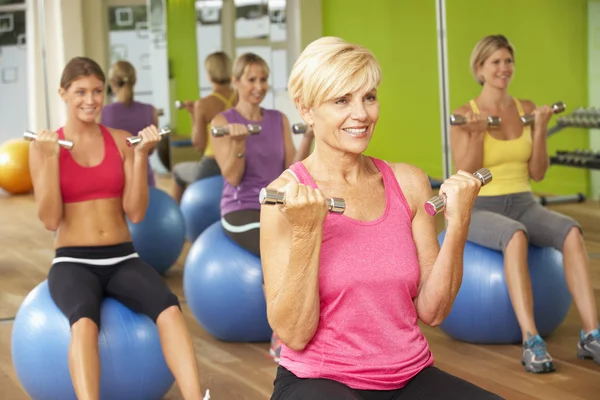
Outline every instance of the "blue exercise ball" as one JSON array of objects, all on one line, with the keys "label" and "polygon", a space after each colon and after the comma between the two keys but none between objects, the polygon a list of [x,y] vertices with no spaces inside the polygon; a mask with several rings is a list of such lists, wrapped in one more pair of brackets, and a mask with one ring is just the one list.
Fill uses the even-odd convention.
[{"label": "blue exercise ball", "polygon": [[149,187],[149,202],[144,219],[140,222],[135,224],[128,220],[128,224],[134,246],[141,259],[146,262],[162,275],[168,271],[176,261],[181,253],[185,242],[185,223],[182,213],[174,199],[165,192],[153,187]]},{"label": "blue exercise ball", "polygon": [[226,236],[220,222],[215,222],[196,239],[191,247],[185,264],[183,280],[184,293],[191,311],[199,323],[209,334],[223,341],[246,342],[264,342],[270,340],[272,331],[267,320],[265,299],[262,286],[263,282],[261,262],[259,258],[239,246]]},{"label": "blue exercise ball", "polygon": [[213,223],[221,219],[221,215],[220,204],[222,196],[223,186],[223,178],[220,174],[212,177],[204,178],[189,185],[184,192],[180,204],[181,210],[185,220],[186,226],[186,234],[187,240],[193,243],[202,232]]},{"label": "blue exercise ball", "polygon": [[[452,338],[470,343],[489,344],[509,344],[522,342],[522,334],[509,295],[505,278],[503,253],[467,241],[464,252],[463,274],[462,283],[450,314],[441,325],[441,329]],[[534,317],[539,333],[542,337],[548,336],[558,328],[566,317],[571,305],[571,296],[564,277],[562,253],[553,248],[530,245],[528,251],[528,263],[532,286],[534,303]],[[439,243],[443,243],[445,231],[439,235]]]},{"label": "blue exercise ball", "polygon": [[[101,327],[98,338],[101,369],[101,399],[110,400],[145,400],[160,399],[167,393],[174,383],[174,378],[166,364],[162,351],[157,328],[153,321],[145,315],[137,314],[112,298],[105,298],[101,307]],[[46,280],[35,287],[24,300],[17,313],[13,326],[11,347],[13,364],[18,378],[27,394],[34,400],[77,400],[69,372],[68,353],[71,334],[68,320],[55,304],[50,295]]]}]

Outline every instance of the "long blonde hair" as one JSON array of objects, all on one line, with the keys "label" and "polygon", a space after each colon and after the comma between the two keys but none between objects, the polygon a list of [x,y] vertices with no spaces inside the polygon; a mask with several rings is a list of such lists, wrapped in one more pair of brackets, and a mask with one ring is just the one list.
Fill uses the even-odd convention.
[{"label": "long blonde hair", "polygon": [[126,61],[117,61],[111,68],[109,74],[109,81],[112,86],[117,88],[122,94],[122,98],[124,103],[129,106],[133,101],[134,95],[133,88],[136,82],[136,71],[132,64]]}]

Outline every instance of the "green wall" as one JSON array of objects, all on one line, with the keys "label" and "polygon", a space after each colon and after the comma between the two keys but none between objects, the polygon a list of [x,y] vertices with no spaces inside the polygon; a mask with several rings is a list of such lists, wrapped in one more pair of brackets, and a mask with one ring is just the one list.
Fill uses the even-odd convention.
[{"label": "green wall", "polygon": [[[198,91],[199,85],[196,40],[196,26],[194,0],[165,0],[167,7],[167,37],[168,53],[171,84],[171,105],[176,100],[193,100],[198,98]],[[176,110],[173,106],[172,111],[172,124],[178,135],[191,136],[191,119],[187,110]]]},{"label": "green wall", "polygon": [[[586,106],[588,101],[587,49],[587,0],[507,0],[485,4],[476,0],[447,0],[447,12],[450,94],[450,107],[454,109],[477,95],[482,88],[473,79],[469,69],[470,54],[477,41],[485,35],[501,33],[508,37],[515,48],[515,73],[509,90],[513,96],[532,100],[538,105],[564,101],[567,106],[567,113],[580,106]],[[568,194],[578,192],[589,193],[589,170],[560,166],[551,166],[543,182],[533,184],[533,191],[562,194]],[[562,131],[548,139],[548,154],[555,154],[557,150],[573,150],[577,148],[588,148],[588,130],[570,128]],[[554,117],[548,126],[553,126],[556,122]]]},{"label": "green wall", "polygon": [[[382,117],[367,153],[392,161],[404,161],[418,165],[431,176],[442,176],[442,160],[435,5],[435,1],[383,0],[371,1],[366,8],[363,0],[323,0],[323,35],[334,35],[369,47],[381,61],[384,75],[380,93]],[[452,110],[477,95],[481,89],[471,77],[468,65],[470,54],[477,40],[486,35],[501,33],[506,35],[516,47],[516,71],[510,92],[518,97],[531,99],[539,104],[563,100],[572,112],[575,107],[587,105],[587,0],[507,0],[503,1],[447,0],[450,105]],[[589,192],[589,171],[570,167],[552,166],[543,182],[534,184],[534,191],[553,193]],[[552,155],[558,149],[588,148],[588,132],[581,129],[567,129],[549,139],[549,151]]]},{"label": "green wall", "polygon": [[429,1],[378,0],[368,2],[368,7],[364,0],[323,0],[323,35],[328,36],[338,36],[348,41],[363,45],[372,50],[382,65],[383,79],[379,91],[381,114],[375,133],[367,153],[386,160],[408,162],[420,166],[432,176],[442,176],[442,157],[439,100],[435,2]]}]

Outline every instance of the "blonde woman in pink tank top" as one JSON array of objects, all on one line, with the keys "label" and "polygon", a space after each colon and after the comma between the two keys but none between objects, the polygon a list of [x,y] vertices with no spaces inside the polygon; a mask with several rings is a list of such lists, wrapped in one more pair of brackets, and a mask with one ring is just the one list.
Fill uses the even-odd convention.
[{"label": "blonde woman in pink tank top", "polygon": [[[315,144],[313,153],[302,161],[293,164],[268,186],[285,194],[284,205],[262,205],[260,217],[260,242],[269,322],[283,343],[272,400],[415,399],[496,399],[500,397],[437,369],[427,342],[418,325],[419,320],[430,326],[438,326],[449,313],[462,280],[462,259],[472,207],[481,185],[471,174],[460,171],[445,181],[440,190],[446,197],[447,234],[441,249],[438,243],[434,218],[425,212],[424,204],[432,195],[429,179],[423,171],[412,165],[387,162],[363,155],[373,135],[379,116],[378,88],[381,78],[380,65],[368,49],[329,36],[315,41],[305,49],[293,67],[289,82],[289,92],[304,120],[314,130]],[[343,213],[328,212],[326,197],[341,197],[347,202]]]}]

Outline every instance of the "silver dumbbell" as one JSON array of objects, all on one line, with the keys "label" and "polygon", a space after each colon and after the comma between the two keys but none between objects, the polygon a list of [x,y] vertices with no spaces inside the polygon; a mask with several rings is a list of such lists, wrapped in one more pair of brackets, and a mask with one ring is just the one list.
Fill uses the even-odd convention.
[{"label": "silver dumbbell", "polygon": [[[552,105],[552,110],[554,114],[557,114],[563,112],[566,108],[566,106],[564,102],[557,102]],[[526,114],[528,115],[525,115],[520,118],[521,122],[525,125],[529,125],[533,123],[534,119],[534,116],[530,114]]]},{"label": "silver dumbbell", "polygon": [[[429,215],[433,216],[437,214],[442,211],[445,207],[445,200],[444,196],[437,195],[433,197],[426,202],[424,206],[425,210]],[[492,174],[487,168],[483,168],[472,174],[477,178],[478,178],[483,186],[487,184],[492,181]]]},{"label": "silver dumbbell", "polygon": [[297,123],[292,125],[292,132],[295,134],[302,134],[306,133],[307,129],[307,125],[303,123]]},{"label": "silver dumbbell", "polygon": [[[285,194],[276,190],[277,189],[261,188],[259,195],[259,200],[260,204],[264,205],[285,204]],[[328,210],[335,213],[343,213],[345,209],[345,200],[341,198],[327,198]]]},{"label": "silver dumbbell", "polygon": [[[452,114],[450,117],[450,124],[456,126],[460,125],[464,125],[467,123],[467,119],[463,116],[456,114]],[[501,121],[501,117],[492,116],[488,116],[487,119],[488,123],[488,127],[496,127],[500,126]]]},{"label": "silver dumbbell", "polygon": [[[70,151],[73,147],[73,142],[66,140],[59,139],[58,142],[59,146],[64,148]],[[37,134],[33,132],[29,131],[25,131],[23,135],[24,139],[29,141],[33,141],[37,139]]]},{"label": "silver dumbbell", "polygon": [[[229,128],[226,126],[222,127],[213,127],[211,130],[212,135],[215,137],[221,137],[229,134]],[[247,127],[248,130],[250,135],[255,135],[260,133],[262,128],[260,125],[256,124],[248,124]]]},{"label": "silver dumbbell", "polygon": [[[131,137],[127,138],[127,145],[130,147],[137,144],[141,142],[142,138],[138,136],[133,136],[135,137]],[[171,132],[170,128],[162,128],[159,132],[160,137],[170,134]]]}]

